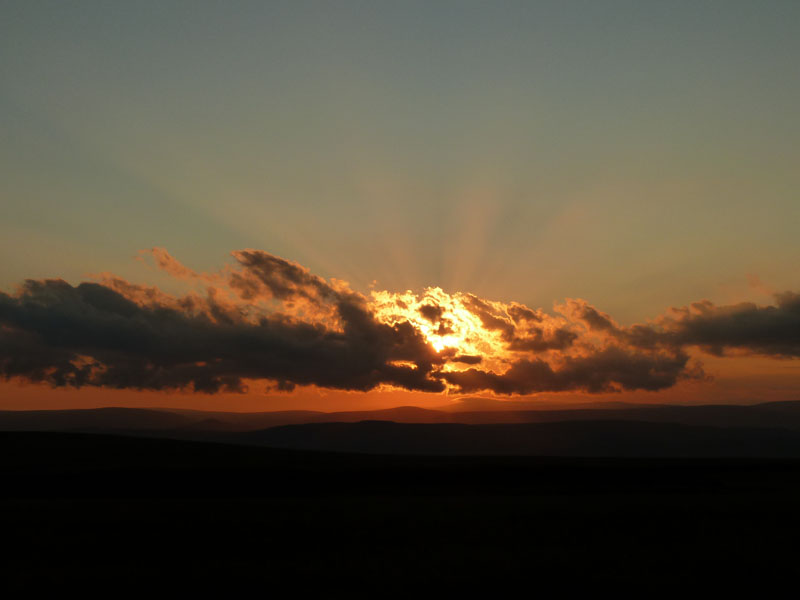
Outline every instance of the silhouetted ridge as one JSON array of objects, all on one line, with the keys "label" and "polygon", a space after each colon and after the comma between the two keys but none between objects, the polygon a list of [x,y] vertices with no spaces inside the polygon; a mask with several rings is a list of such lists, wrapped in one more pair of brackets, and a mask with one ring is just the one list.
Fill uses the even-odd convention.
[{"label": "silhouetted ridge", "polygon": [[568,456],[623,457],[800,457],[800,432],[778,429],[754,428],[722,428],[628,421],[583,421],[525,424],[468,425],[462,424],[403,424],[391,422],[363,421],[356,423],[331,423],[281,426],[258,432],[245,433],[229,437],[231,441],[282,448],[385,454]]},{"label": "silhouetted ridge", "polygon": [[729,405],[678,406],[668,405],[626,406],[619,408],[507,411],[440,411],[408,406],[382,410],[327,413],[311,411],[283,411],[259,413],[155,409],[114,408],[24,411],[0,411],[0,431],[66,431],[119,434],[293,448],[378,453],[447,454],[498,454],[590,456],[796,456],[800,424],[800,402],[780,402],[747,406]]}]

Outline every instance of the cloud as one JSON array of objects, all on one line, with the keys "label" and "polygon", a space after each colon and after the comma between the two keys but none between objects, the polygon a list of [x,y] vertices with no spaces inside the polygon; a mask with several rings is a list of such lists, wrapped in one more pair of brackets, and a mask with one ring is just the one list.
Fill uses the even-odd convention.
[{"label": "cloud", "polygon": [[366,390],[385,384],[414,390],[443,391],[443,382],[427,376],[438,358],[412,327],[393,327],[376,322],[358,303],[341,299],[337,308],[344,326],[340,332],[320,324],[294,321],[279,315],[264,315],[254,322],[243,318],[233,321],[216,318],[211,305],[196,303],[185,309],[157,303],[143,307],[103,284],[83,283],[75,287],[61,280],[27,281],[16,296],[0,293],[0,372],[5,377],[19,376],[60,386],[94,385],[115,388],[158,389],[190,388],[200,392],[243,391],[245,379],[267,379],[285,385],[310,384],[337,389]]},{"label": "cloud", "polygon": [[662,336],[675,345],[696,345],[715,355],[723,355],[728,349],[775,357],[800,357],[800,295],[790,292],[775,294],[776,306],[761,306],[751,303],[743,303],[726,306],[716,306],[708,301],[693,304],[690,308],[673,311],[674,317],[665,321]]},{"label": "cloud", "polygon": [[163,270],[174,277],[184,279],[206,279],[208,275],[198,273],[187,267],[170,255],[166,249],[159,247],[155,247],[150,249],[139,252],[139,257],[151,256],[156,265],[159,269]]},{"label": "cloud", "polygon": [[589,329],[606,333],[622,343],[641,349],[697,347],[710,354],[721,356],[732,351],[780,358],[800,357],[800,295],[790,292],[774,294],[776,305],[760,306],[750,302],[718,306],[706,300],[693,303],[689,307],[673,308],[652,323],[635,325],[626,328],[618,325],[607,315],[601,313],[582,300],[569,300],[560,310],[585,323]]},{"label": "cloud", "polygon": [[302,298],[318,303],[337,299],[340,294],[322,278],[313,274],[306,267],[258,250],[233,251],[233,256],[244,269],[232,274],[229,281],[232,288],[238,292],[242,298],[247,300],[263,296],[285,301]]},{"label": "cloud", "polygon": [[699,370],[687,370],[688,355],[681,353],[639,353],[613,346],[580,356],[568,356],[556,366],[542,359],[525,359],[515,362],[506,372],[499,374],[474,369],[458,372],[447,372],[442,376],[461,393],[471,393],[479,391],[490,391],[501,394],[530,394],[538,392],[554,392],[582,390],[594,393],[629,390],[644,390],[655,391],[673,386],[681,378],[696,378],[703,375]]},{"label": "cloud", "polygon": [[613,321],[610,316],[599,311],[584,300],[580,299],[567,299],[564,305],[557,307],[560,313],[567,315],[576,320],[583,321],[591,330],[598,331],[614,331],[619,328]]},{"label": "cloud", "polygon": [[704,378],[701,365],[689,359],[688,346],[721,356],[730,351],[755,353],[779,358],[800,356],[800,295],[789,293],[777,295],[774,307],[745,304],[718,307],[706,301],[670,311],[651,322],[625,327],[583,300],[568,300],[552,314],[517,303],[496,302],[461,292],[449,294],[436,287],[419,294],[372,291],[368,297],[352,290],[343,281],[322,279],[301,265],[256,249],[233,252],[235,265],[210,274],[188,270],[161,248],[151,251],[161,268],[189,284],[203,287],[178,296],[108,275],[100,281],[73,285],[61,280],[26,281],[15,294],[0,292],[0,376],[72,387],[92,386],[157,390],[187,389],[199,392],[246,391],[248,382],[263,381],[266,389],[290,391],[297,385],[364,391],[383,386],[433,392],[520,394],[582,390],[591,393],[633,390],[662,390],[682,380]]}]

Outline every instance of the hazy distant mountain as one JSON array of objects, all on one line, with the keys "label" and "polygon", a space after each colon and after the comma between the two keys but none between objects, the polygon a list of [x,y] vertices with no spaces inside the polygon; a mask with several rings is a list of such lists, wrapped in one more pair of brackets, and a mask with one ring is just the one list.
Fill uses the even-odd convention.
[{"label": "hazy distant mountain", "polygon": [[478,425],[452,424],[407,424],[373,421],[354,423],[328,423],[282,426],[260,431],[231,435],[230,441],[279,448],[384,454],[567,456],[600,457],[800,457],[800,432],[781,429],[691,426],[666,423],[651,423],[631,421],[583,421],[540,423]]},{"label": "hazy distant mountain", "polygon": [[328,413],[309,411],[285,411],[261,413],[237,413],[184,410],[113,408],[43,411],[0,411],[0,431],[59,431],[105,433],[193,440],[216,441],[294,449],[379,453],[464,455],[493,454],[564,456],[800,456],[800,402],[779,402],[747,406],[723,405],[685,406],[657,405],[555,410],[477,411],[438,411],[406,406],[383,410]]},{"label": "hazy distant mountain", "polygon": [[[432,410],[409,406],[380,410],[335,412],[329,413],[313,411],[283,411],[252,413],[166,409],[104,408],[92,409],[18,411],[0,411],[0,430],[65,431],[152,431],[181,433],[196,432],[231,432],[260,430],[283,425],[315,423],[374,421],[391,421],[399,423],[451,423],[472,424],[543,423],[567,421],[632,421],[720,427],[756,427],[800,430],[800,402],[772,402],[753,405],[703,405],[697,406],[617,404],[578,408],[523,410],[500,410],[496,407],[486,410]],[[497,405],[507,406],[514,403],[507,401],[494,401]]]},{"label": "hazy distant mountain", "polygon": [[109,408],[54,410],[17,411],[0,411],[0,430],[11,431],[61,431],[105,429],[170,429],[190,426],[196,420],[175,412],[158,409],[147,409],[107,407]]},{"label": "hazy distant mountain", "polygon": [[642,406],[628,402],[595,402],[573,403],[566,404],[559,402],[526,399],[520,400],[507,399],[499,400],[494,398],[466,396],[457,398],[452,401],[436,408],[440,410],[451,412],[458,412],[465,411],[469,412],[500,411],[529,411],[533,410],[542,411],[552,410],[595,409],[615,409]]}]

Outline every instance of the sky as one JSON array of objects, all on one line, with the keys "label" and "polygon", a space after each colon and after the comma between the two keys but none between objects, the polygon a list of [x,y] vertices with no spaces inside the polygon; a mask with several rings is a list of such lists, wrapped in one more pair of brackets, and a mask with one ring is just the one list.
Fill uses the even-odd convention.
[{"label": "sky", "polygon": [[[800,399],[799,291],[800,159],[800,4],[794,1],[726,2],[143,2],[3,2],[0,23],[0,252],[0,408],[127,404],[242,409],[367,407],[400,404],[439,406],[467,393],[546,402],[641,401],[707,402]],[[86,333],[99,326],[117,341],[125,336],[106,321],[74,320],[126,310],[133,327],[162,327],[163,310],[178,311],[172,335],[196,336],[201,323],[225,324],[208,300],[211,288],[242,329],[263,334],[263,320],[288,328],[266,355],[219,327],[202,334],[237,347],[225,355],[239,367],[204,376],[248,381],[211,390],[178,368],[221,360],[218,354],[184,356],[174,337],[120,347]],[[306,332],[297,323],[315,327],[321,341],[342,333],[348,351],[372,353],[383,361],[358,371],[356,358],[340,368],[358,380],[335,380],[317,370],[328,350],[315,346],[291,368],[286,357]],[[353,346],[344,303],[388,331],[368,330],[391,341]],[[451,312],[433,318],[385,308],[411,289],[414,308],[449,305]],[[649,373],[651,379],[634,381],[606,359],[616,351]],[[170,371],[159,384],[132,376],[135,369]],[[507,321],[498,330],[470,298],[492,302],[490,317]],[[449,342],[422,330],[441,325],[459,330]],[[23,281],[58,278],[70,285],[19,288]],[[106,375],[75,379],[75,368],[89,364]],[[76,286],[89,281],[120,296],[97,302],[97,288]],[[141,350],[174,343],[176,355],[161,356]],[[123,286],[121,282],[159,288],[158,298]],[[538,321],[515,318],[514,305],[534,310]],[[458,362],[465,349],[483,357],[480,363]],[[608,327],[586,316],[589,308],[609,321]],[[72,379],[52,375],[71,364]],[[110,378],[125,363],[126,378]],[[433,302],[428,288],[442,289]]]}]

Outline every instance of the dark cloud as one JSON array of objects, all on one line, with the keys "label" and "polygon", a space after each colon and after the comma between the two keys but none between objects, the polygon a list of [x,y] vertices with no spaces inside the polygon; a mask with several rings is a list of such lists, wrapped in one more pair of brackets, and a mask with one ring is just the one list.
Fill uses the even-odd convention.
[{"label": "dark cloud", "polygon": [[509,316],[516,322],[526,321],[539,322],[543,321],[543,315],[522,305],[514,303],[511,303],[507,309]]},{"label": "dark cloud", "polygon": [[443,391],[443,382],[428,376],[434,364],[441,360],[409,324],[392,327],[378,323],[356,302],[338,298],[337,308],[344,325],[343,331],[332,330],[322,325],[297,322],[274,316],[256,322],[215,320],[208,312],[186,312],[163,306],[140,306],[106,286],[87,282],[74,287],[62,280],[28,281],[16,297],[0,292],[0,374],[5,377],[19,376],[60,386],[100,385],[115,388],[164,389],[189,387],[201,392],[243,391],[243,379],[269,379],[285,387],[291,384],[311,384],[338,389],[369,390],[383,383],[414,390]]},{"label": "dark cloud", "polygon": [[443,309],[439,306],[427,304],[420,307],[419,311],[422,316],[433,323],[437,322],[441,318],[443,313]]},{"label": "dark cloud", "polygon": [[282,300],[288,300],[299,297],[318,302],[337,298],[339,294],[323,279],[313,274],[302,266],[262,251],[254,250],[243,250],[231,253],[243,268],[243,270],[232,274],[229,281],[231,287],[238,291],[244,300],[264,295]]},{"label": "dark cloud", "polygon": [[569,347],[579,336],[567,326],[551,328],[550,332],[539,326],[531,326],[531,323],[542,323],[547,319],[546,315],[515,303],[508,305],[502,313],[490,304],[470,294],[466,303],[469,310],[479,318],[483,326],[489,330],[500,331],[510,350],[541,353],[551,350],[563,350]]},{"label": "dark cloud", "polygon": [[382,385],[422,391],[492,392],[506,395],[578,390],[592,393],[628,390],[661,390],[683,379],[703,378],[701,367],[690,364],[686,348],[694,346],[720,356],[731,350],[778,357],[800,357],[800,295],[790,293],[779,294],[773,307],[746,303],[721,307],[705,301],[671,312],[652,322],[625,327],[581,299],[557,307],[558,317],[514,303],[489,302],[467,293],[439,298],[458,303],[479,318],[484,330],[470,333],[483,346],[447,347],[438,353],[420,330],[419,317],[436,326],[438,335],[457,335],[458,319],[435,301],[426,301],[416,309],[389,294],[392,318],[381,319],[375,304],[338,281],[329,282],[294,263],[254,249],[232,253],[238,266],[213,275],[192,272],[160,249],[153,255],[161,267],[182,279],[203,282],[205,291],[174,298],[160,290],[109,276],[101,283],[85,283],[75,286],[60,280],[26,281],[17,294],[0,293],[0,378],[19,378],[61,386],[97,386],[156,390],[184,388],[202,392],[244,391],[248,380],[264,380],[270,390],[290,391],[300,384],[347,390],[370,390]]},{"label": "dark cloud", "polygon": [[437,335],[444,336],[452,334],[454,331],[452,327],[452,323],[448,318],[443,318],[444,310],[442,307],[432,304],[426,304],[419,307],[418,311],[422,317],[433,324],[438,324],[436,331]]},{"label": "dark cloud", "polygon": [[550,350],[564,350],[573,344],[575,340],[579,337],[577,333],[567,328],[559,328],[549,333],[545,333],[541,328],[532,328],[525,331],[524,335],[512,337],[509,341],[508,347],[512,350],[521,351],[529,351],[538,353]]},{"label": "dark cloud", "polygon": [[484,328],[491,331],[496,330],[501,331],[506,338],[511,338],[515,330],[515,325],[503,316],[498,314],[491,305],[475,296],[469,293],[467,303],[468,309],[479,318]]},{"label": "dark cloud", "polygon": [[566,304],[566,312],[572,317],[578,320],[585,322],[589,329],[597,331],[615,331],[617,328],[610,316],[599,311],[585,301],[569,299]]},{"label": "dark cloud", "polygon": [[[707,302],[693,304],[691,310],[685,310],[678,319],[667,325],[667,330],[662,335],[667,341],[677,345],[699,345],[712,354],[721,355],[727,350],[736,350],[777,357],[800,357],[800,295],[787,292],[776,295],[776,306],[758,306],[752,303],[744,303],[727,306],[716,306]],[[631,337],[638,343],[638,339]]]},{"label": "dark cloud", "polygon": [[649,390],[654,391],[670,387],[681,378],[701,376],[697,370],[686,371],[688,356],[683,353],[636,353],[617,347],[609,347],[585,356],[566,357],[560,365],[555,367],[542,359],[529,359],[516,361],[503,375],[471,368],[465,371],[443,373],[442,377],[463,393],[489,391],[501,394],[524,394],[578,390],[594,393],[627,390]]},{"label": "dark cloud", "polygon": [[776,306],[759,306],[753,303],[742,303],[734,305],[717,306],[708,301],[697,302],[687,307],[671,309],[669,314],[652,324],[619,327],[608,321],[597,321],[605,324],[599,328],[609,332],[614,338],[631,346],[644,349],[665,348],[679,348],[687,346],[697,346],[710,354],[721,356],[732,351],[776,357],[800,357],[800,295],[789,292],[776,295]]},{"label": "dark cloud", "polygon": [[638,324],[628,327],[617,326],[611,318],[582,300],[569,300],[563,308],[563,312],[576,320],[584,322],[590,330],[606,333],[621,343],[640,349],[677,348],[696,346],[711,354],[721,356],[730,350],[776,357],[800,357],[800,295],[790,292],[775,295],[776,306],[760,306],[752,303],[718,306],[706,300],[693,303],[687,307],[670,309],[667,315],[649,324]]},{"label": "dark cloud", "polygon": [[451,360],[455,362],[466,364],[478,364],[483,361],[483,357],[476,355],[457,355],[459,354],[453,356]]}]

